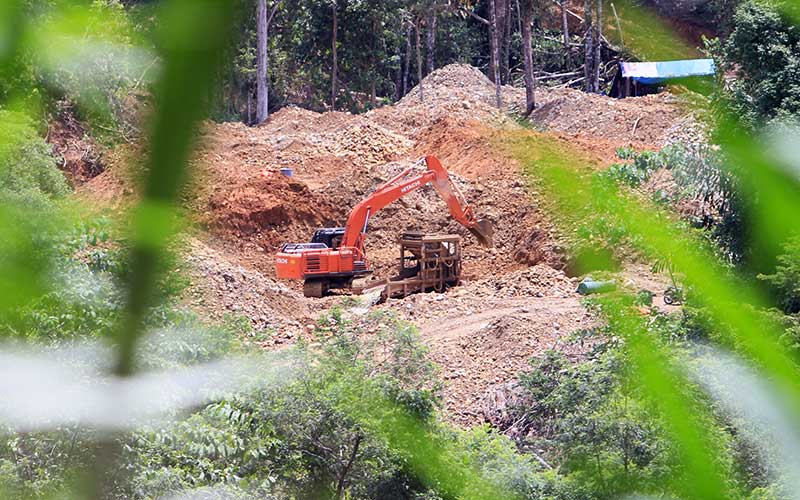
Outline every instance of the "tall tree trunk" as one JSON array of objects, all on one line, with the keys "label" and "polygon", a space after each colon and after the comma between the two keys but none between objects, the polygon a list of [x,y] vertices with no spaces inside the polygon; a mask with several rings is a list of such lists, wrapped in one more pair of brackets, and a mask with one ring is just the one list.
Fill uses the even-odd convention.
[{"label": "tall tree trunk", "polygon": [[532,40],[533,6],[531,0],[525,0],[520,15],[522,22],[522,38],[524,61],[524,76],[526,91],[526,109],[525,116],[529,116],[535,108],[535,83],[533,61]]},{"label": "tall tree trunk", "polygon": [[403,57],[402,48],[399,43],[396,48],[396,52],[395,54],[398,64],[395,81],[395,90],[394,101],[399,101],[403,96],[403,78],[404,74],[403,67]]},{"label": "tall tree trunk", "polygon": [[490,14],[490,30],[492,55],[491,68],[492,78],[495,84],[496,102],[498,108],[502,108],[502,102],[499,54],[499,27],[497,23],[496,6],[497,0],[490,0],[490,4],[489,8]]},{"label": "tall tree trunk", "polygon": [[412,25],[409,21],[406,30],[406,46],[405,63],[403,79],[403,97],[408,93],[408,87],[410,72],[412,53],[412,43],[411,39],[412,35]]},{"label": "tall tree trunk", "polygon": [[421,44],[420,23],[419,19],[415,19],[415,35],[416,49],[417,69],[418,79],[419,97],[420,101],[424,101],[423,80],[423,68],[422,57]]},{"label": "tall tree trunk", "polygon": [[595,23],[594,52],[593,64],[594,76],[593,80],[594,92],[600,92],[600,76],[602,57],[601,59],[602,37],[603,11],[603,0],[596,0],[597,8],[597,15]]},{"label": "tall tree trunk", "polygon": [[251,125],[253,123],[252,120],[252,104],[251,106],[252,98],[252,94],[251,89],[248,89],[247,94],[247,125]]},{"label": "tall tree trunk", "polygon": [[427,22],[426,41],[426,64],[427,74],[429,74],[435,70],[435,51],[436,35],[437,13],[434,5],[428,14]]},{"label": "tall tree trunk", "polygon": [[[490,5],[491,14],[493,14],[495,19],[494,24],[495,35],[497,39],[497,52],[496,56],[499,60],[499,73],[501,78],[501,82],[505,84],[504,80],[508,67],[508,37],[506,36],[508,19],[508,0],[493,0]],[[494,7],[491,6],[494,3]]]},{"label": "tall tree trunk", "polygon": [[566,60],[566,66],[568,70],[571,65],[571,55],[570,36],[568,19],[567,14],[567,8],[566,6],[567,0],[561,0],[560,3],[562,22],[563,39],[564,49]]},{"label": "tall tree trunk", "polygon": [[337,57],[338,27],[338,9],[336,0],[334,0],[332,4],[333,16],[332,41],[332,59],[333,57],[332,77],[331,110],[336,111],[336,99],[338,92],[337,83],[338,85],[338,61]]},{"label": "tall tree trunk", "polygon": [[588,92],[593,92],[594,87],[593,83],[594,73],[594,66],[593,62],[594,56],[594,32],[592,19],[593,13],[593,9],[592,0],[585,0],[584,10],[585,42],[585,58],[584,67],[585,89]]},{"label": "tall tree trunk", "polygon": [[510,0],[505,0],[506,4],[506,18],[504,22],[503,39],[503,49],[501,73],[501,80],[505,83],[509,82],[511,71],[510,67],[511,63],[511,41],[513,29],[513,11]]},{"label": "tall tree trunk", "polygon": [[256,123],[259,124],[265,121],[269,117],[268,104],[268,87],[267,83],[268,75],[268,18],[266,0],[258,0],[257,13],[257,100]]}]

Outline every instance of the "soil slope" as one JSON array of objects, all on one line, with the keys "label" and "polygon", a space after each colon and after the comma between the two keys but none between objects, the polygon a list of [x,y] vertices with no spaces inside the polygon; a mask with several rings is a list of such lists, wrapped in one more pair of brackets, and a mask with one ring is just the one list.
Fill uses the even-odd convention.
[{"label": "soil slope", "polygon": [[[200,175],[189,203],[209,235],[190,243],[187,257],[193,268],[193,287],[186,304],[217,317],[228,311],[246,315],[257,328],[276,331],[264,346],[281,347],[312,331],[316,316],[341,298],[305,299],[300,284],[275,280],[272,256],[284,242],[306,242],[316,227],[344,225],[349,210],[375,188],[426,154],[438,155],[478,215],[490,219],[496,227],[495,248],[482,248],[462,227],[450,220],[443,202],[430,187],[419,190],[377,213],[370,223],[366,249],[379,277],[391,276],[396,266],[398,236],[406,230],[460,234],[464,237],[465,283],[444,294],[416,295],[375,307],[394,309],[418,326],[446,380],[445,401],[453,420],[467,426],[490,419],[496,393],[526,367],[529,357],[552,347],[564,348],[564,338],[574,331],[590,327],[595,323],[574,292],[577,283],[564,274],[565,256],[555,232],[515,162],[499,153],[493,143],[498,131],[520,125],[494,106],[494,85],[475,68],[453,64],[432,73],[422,82],[424,101],[416,88],[399,103],[356,116],[338,112],[321,114],[295,108],[282,109],[261,126],[252,129],[241,124],[205,124],[200,150],[194,161]],[[611,161],[616,147],[657,148],[670,140],[670,130],[692,121],[673,96],[666,94],[620,100],[570,90],[541,88],[536,93],[538,108],[531,119],[536,127],[568,139],[600,165]],[[504,87],[504,105],[513,111],[524,106],[524,90]],[[122,185],[109,179],[115,173],[111,169],[87,184],[86,189]],[[282,168],[292,168],[292,178],[280,174]]]}]

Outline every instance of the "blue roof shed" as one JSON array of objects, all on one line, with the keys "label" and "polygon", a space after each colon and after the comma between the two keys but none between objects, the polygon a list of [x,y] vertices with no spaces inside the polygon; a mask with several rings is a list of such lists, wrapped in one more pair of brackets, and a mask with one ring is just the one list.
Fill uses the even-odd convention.
[{"label": "blue roof shed", "polygon": [[623,78],[631,78],[635,82],[647,85],[658,84],[672,79],[705,76],[711,76],[715,74],[715,66],[712,59],[696,59],[692,60],[686,60],[655,62],[621,62],[621,72]]}]

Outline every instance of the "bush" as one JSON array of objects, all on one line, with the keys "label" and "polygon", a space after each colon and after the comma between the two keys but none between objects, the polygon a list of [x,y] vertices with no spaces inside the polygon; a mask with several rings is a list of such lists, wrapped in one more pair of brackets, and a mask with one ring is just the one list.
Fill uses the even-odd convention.
[{"label": "bush", "polygon": [[[645,151],[640,153],[628,148],[619,149],[616,156],[628,162],[613,165],[606,171],[599,174],[601,179],[632,187],[638,187],[649,179],[655,171],[662,168],[670,171],[677,188],[667,193],[660,191],[654,194],[657,202],[677,203],[684,200],[691,200],[691,212],[683,212],[692,225],[709,230],[707,235],[716,244],[725,260],[734,263],[746,262],[751,257],[747,215],[748,201],[741,195],[741,183],[738,177],[725,166],[726,159],[718,150],[706,145],[692,146],[676,143],[667,146],[656,152]],[[612,245],[617,243],[612,239]]]},{"label": "bush", "polygon": [[629,162],[613,164],[603,175],[613,180],[618,183],[633,187],[637,187],[649,179],[653,172],[665,165],[665,155],[667,148],[661,152],[655,152],[649,151],[637,152],[630,148],[619,148],[616,153],[619,158]]},{"label": "bush", "polygon": [[738,77],[719,97],[739,115],[744,125],[753,128],[774,118],[789,115],[797,116],[800,111],[800,30],[772,4],[755,0],[745,0],[736,9],[732,21],[732,31],[724,42],[715,46],[712,42],[709,48],[716,60],[720,71],[735,71]]},{"label": "bush", "polygon": [[800,237],[794,237],[785,245],[783,254],[778,257],[775,273],[766,275],[759,275],[759,279],[763,280],[771,286],[780,307],[788,314],[792,314],[800,312]]},{"label": "bush", "polygon": [[[349,498],[406,498],[411,491],[427,491],[402,471],[402,461],[392,453],[384,442],[368,430],[368,422],[359,422],[343,408],[342,379],[354,384],[372,384],[409,413],[430,419],[438,401],[439,384],[415,328],[391,315],[374,313],[355,322],[345,319],[346,313],[339,308],[320,319],[318,332],[322,349],[311,352],[300,346],[308,362],[299,372],[299,378],[285,387],[268,388],[254,393],[236,395],[206,407],[185,420],[164,428],[150,429],[134,434],[129,445],[134,476],[132,484],[118,491],[119,498],[149,498],[182,489],[227,484],[233,491],[259,498],[316,498],[332,494],[343,484]],[[176,338],[170,332],[166,358],[185,362],[187,353],[191,359],[206,358],[207,352],[196,353],[192,343]],[[239,323],[234,321],[222,326],[228,333],[221,338],[230,339],[231,332],[242,335]],[[215,352],[230,350],[229,340],[209,344]],[[165,352],[153,357],[145,347],[145,359],[163,359]]]},{"label": "bush", "polygon": [[620,349],[609,344],[583,363],[571,365],[560,352],[550,351],[532,361],[532,371],[520,376],[520,383],[527,393],[529,402],[522,410],[534,435],[525,446],[546,450],[547,455],[561,463],[560,471],[569,478],[578,479],[585,489],[593,491],[589,498],[609,498],[624,493],[633,483],[642,487],[656,484],[667,477],[675,460],[660,424],[647,409],[645,402],[625,382],[625,359]]},{"label": "bush", "polygon": [[26,199],[30,199],[35,206],[41,205],[42,199],[63,197],[70,191],[64,175],[58,170],[50,147],[37,133],[32,122],[24,115],[7,111],[0,111],[0,202],[12,202],[16,205]]}]

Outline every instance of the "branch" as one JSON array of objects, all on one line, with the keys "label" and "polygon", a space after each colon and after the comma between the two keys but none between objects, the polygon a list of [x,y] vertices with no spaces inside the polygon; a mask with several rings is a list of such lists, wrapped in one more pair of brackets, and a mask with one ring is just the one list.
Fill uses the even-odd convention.
[{"label": "branch", "polygon": [[338,498],[343,499],[344,497],[344,491],[346,478],[350,470],[354,463],[357,456],[360,444],[363,438],[362,434],[357,434],[355,437],[352,451],[348,461],[341,472],[337,487]]},{"label": "branch", "polygon": [[474,12],[464,7],[461,7],[462,11],[467,14],[471,17],[488,26],[490,25],[490,22],[486,19],[478,15]]},{"label": "branch", "polygon": [[267,25],[268,27],[271,23],[274,17],[279,9],[281,2],[277,2],[272,8],[267,20]]},{"label": "branch", "polygon": [[[577,19],[583,24],[584,20],[581,16],[570,10],[565,7],[564,9],[567,13],[571,15]],[[561,6],[561,3],[557,0],[552,0],[554,4]]]},{"label": "branch", "polygon": [[534,451],[532,450],[528,450],[528,452],[532,454],[537,460],[540,464],[547,468],[547,469],[552,470],[554,469],[552,465],[551,465],[546,461],[538,454]]}]

